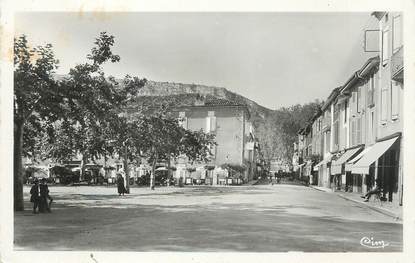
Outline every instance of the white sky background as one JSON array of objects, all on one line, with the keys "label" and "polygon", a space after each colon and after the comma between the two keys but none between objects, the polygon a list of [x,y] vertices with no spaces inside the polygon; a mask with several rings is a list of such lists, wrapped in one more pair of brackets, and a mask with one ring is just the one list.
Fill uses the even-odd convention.
[{"label": "white sky background", "polygon": [[65,74],[77,63],[82,63],[93,44],[94,39],[103,30],[115,36],[114,52],[120,55],[122,61],[105,67],[106,74],[122,77],[127,74],[134,76],[145,77],[150,80],[202,84],[224,87],[247,97],[262,105],[272,109],[326,98],[332,89],[343,84],[368,58],[377,54],[363,52],[363,29],[376,27],[377,20],[368,13],[109,13],[97,15],[97,13],[38,13],[16,13],[15,20],[16,34],[25,33],[33,45],[51,43],[60,62],[58,73]]}]

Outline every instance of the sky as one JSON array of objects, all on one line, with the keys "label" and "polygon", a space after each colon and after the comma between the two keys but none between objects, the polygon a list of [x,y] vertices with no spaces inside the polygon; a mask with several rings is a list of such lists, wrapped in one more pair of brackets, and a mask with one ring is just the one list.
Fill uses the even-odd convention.
[{"label": "sky", "polygon": [[271,109],[306,103],[319,99],[326,99],[332,89],[344,84],[354,71],[361,67],[365,61],[376,53],[365,53],[363,49],[363,30],[377,27],[376,19],[368,13],[180,13],[75,13],[31,12],[29,13],[17,13],[15,17],[15,35],[26,34],[31,45],[52,44],[56,55],[60,62],[57,74],[67,74],[70,68],[86,61],[86,57],[93,45],[94,40],[102,30],[115,36],[114,52],[122,57],[119,63],[109,64],[104,67],[106,74],[121,78],[127,74],[158,81],[202,84],[227,88]]}]

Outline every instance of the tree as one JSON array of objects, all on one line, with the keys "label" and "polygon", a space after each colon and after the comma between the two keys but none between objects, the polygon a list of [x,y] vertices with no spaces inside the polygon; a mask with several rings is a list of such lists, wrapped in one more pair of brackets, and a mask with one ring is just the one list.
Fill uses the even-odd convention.
[{"label": "tree", "polygon": [[180,126],[178,120],[170,116],[166,107],[162,104],[160,109],[152,113],[140,114],[130,120],[126,126],[125,132],[122,138],[127,142],[127,146],[129,150],[129,158],[133,159],[139,156],[144,155],[151,164],[152,170],[150,181],[150,188],[155,189],[155,173],[156,165],[159,160],[167,160],[174,159],[180,156],[185,156],[190,161],[208,161],[211,154],[210,150],[212,146],[217,144],[214,142],[215,134],[208,134],[201,131],[193,131],[187,130]]},{"label": "tree", "polygon": [[289,107],[284,107],[274,111],[274,113],[270,116],[268,121],[258,125],[256,132],[266,161],[269,164],[272,159],[277,158],[290,162],[293,154],[293,143],[297,141],[297,133],[300,128],[318,111],[321,105],[320,101],[317,101],[302,105],[297,104]]},{"label": "tree", "polygon": [[[113,150],[117,150],[120,155],[125,157],[125,147],[113,147],[107,142],[117,140],[123,135],[125,127],[125,121],[122,115],[123,108],[131,97],[135,95],[146,83],[146,79],[133,78],[127,75],[120,84],[113,76],[106,77],[102,67],[104,63],[109,62],[114,63],[119,61],[120,57],[112,53],[111,47],[114,43],[114,37],[103,31],[95,42],[95,46],[91,49],[91,53],[87,55],[88,62],[76,65],[60,83],[65,94],[64,106],[65,112],[62,122],[57,124],[58,131],[51,145],[52,149],[48,152],[50,157],[56,160],[71,159],[79,153],[82,157],[81,178],[84,173],[86,163],[114,153]],[[128,165],[125,160],[125,171]]]},{"label": "tree", "polygon": [[14,40],[14,157],[14,211],[20,211],[24,209],[23,196],[23,171],[22,156],[34,150],[34,141],[30,142],[30,136],[25,136],[25,131],[32,132],[42,129],[42,125],[47,126],[56,120],[62,115],[60,104],[63,99],[60,93],[59,87],[53,76],[54,70],[57,69],[58,62],[52,50],[52,45],[39,46],[35,48],[30,48],[26,37],[24,35]]},{"label": "tree", "polygon": [[41,152],[45,153],[42,158],[50,157],[56,160],[63,160],[68,159],[81,152],[84,160],[92,159],[107,153],[106,141],[110,138],[103,131],[112,126],[109,122],[117,120],[122,106],[144,86],[146,80],[135,77],[126,76],[121,85],[112,77],[106,77],[102,69],[103,62],[118,62],[120,57],[112,53],[111,47],[114,43],[114,38],[103,31],[96,40],[95,44],[87,58],[90,62],[76,65],[63,80],[56,80],[53,73],[58,64],[50,44],[34,48],[30,48],[25,35],[15,39],[14,50],[14,178],[15,211],[23,210],[23,195],[22,156],[35,156]]}]

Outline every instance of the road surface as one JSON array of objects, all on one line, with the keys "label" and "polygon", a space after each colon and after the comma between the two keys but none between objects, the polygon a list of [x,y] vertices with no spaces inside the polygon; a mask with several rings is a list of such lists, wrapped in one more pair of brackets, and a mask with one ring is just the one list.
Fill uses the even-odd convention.
[{"label": "road surface", "polygon": [[[51,194],[55,200],[52,214],[31,214],[31,203],[26,202],[26,212],[15,212],[15,250],[52,250],[159,251],[193,251],[278,252],[296,251],[315,252],[332,252],[355,251],[389,252],[402,250],[402,224],[389,217],[358,204],[341,198],[335,194],[318,191],[304,186],[284,185],[263,185],[259,186],[159,188],[153,191],[146,188],[131,188],[131,194],[124,196],[118,196],[114,187],[83,186],[75,187],[50,186]],[[377,248],[362,246],[361,241],[364,237],[388,244],[382,248]],[[24,187],[25,199],[29,201],[28,188]]]}]

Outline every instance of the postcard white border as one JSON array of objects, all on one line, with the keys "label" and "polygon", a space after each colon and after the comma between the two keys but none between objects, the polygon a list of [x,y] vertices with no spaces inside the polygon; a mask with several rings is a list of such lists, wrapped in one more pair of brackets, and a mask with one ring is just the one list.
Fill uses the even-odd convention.
[{"label": "postcard white border", "polygon": [[[94,262],[91,257],[91,253],[98,262],[114,262],[124,260],[139,262],[291,262],[405,262],[415,262],[415,171],[414,166],[415,148],[415,47],[415,33],[415,0],[392,1],[388,0],[329,0],[253,1],[243,1],[232,0],[225,1],[175,0],[129,1],[97,1],[85,0],[81,1],[59,0],[12,1],[8,0],[1,2],[0,17],[0,33],[1,37],[0,50],[1,57],[0,84],[1,95],[0,100],[1,109],[0,122],[0,152],[2,163],[0,170],[1,177],[0,186],[1,217],[0,240],[0,262]],[[300,11],[311,12],[403,11],[404,15],[405,76],[404,125],[404,215],[404,251],[400,253],[258,253],[180,253],[164,252],[160,253],[140,252],[29,252],[13,251],[13,201],[12,179],[13,161],[12,157],[13,147],[12,141],[13,133],[13,54],[13,16],[16,11],[58,11],[89,12],[140,11],[188,11],[208,12],[219,11],[252,12],[257,11],[274,12],[296,12]]]}]

